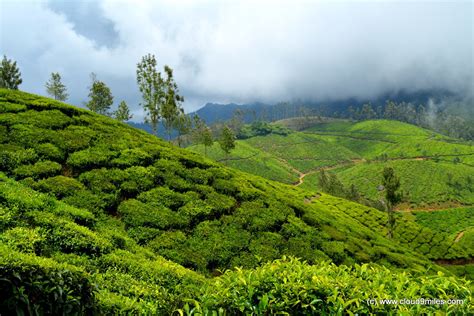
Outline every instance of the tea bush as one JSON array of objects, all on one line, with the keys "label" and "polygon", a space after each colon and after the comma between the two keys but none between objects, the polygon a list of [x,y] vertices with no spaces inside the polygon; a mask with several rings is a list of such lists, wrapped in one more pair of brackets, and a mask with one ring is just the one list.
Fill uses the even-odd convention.
[{"label": "tea bush", "polygon": [[56,175],[61,171],[62,167],[59,163],[50,161],[40,161],[32,165],[24,165],[20,166],[13,170],[13,174],[19,179],[29,177],[36,179],[48,177]]},{"label": "tea bush", "polygon": [[[256,315],[283,314],[299,315],[382,314],[429,314],[433,313],[468,314],[474,307],[470,285],[458,283],[455,278],[444,276],[441,272],[435,276],[424,276],[393,272],[386,268],[374,265],[357,265],[353,267],[337,266],[325,262],[311,266],[292,258],[284,258],[251,270],[238,269],[230,271],[208,283],[196,300],[190,300],[180,312],[190,315],[196,314],[239,315],[249,314]],[[445,304],[382,304],[381,300],[388,299],[401,301],[402,299],[415,300],[420,298],[444,300]],[[448,299],[462,299],[462,304],[447,304]],[[372,305],[367,300],[374,300]]]},{"label": "tea bush", "polygon": [[84,271],[74,266],[58,263],[52,260],[18,252],[0,244],[0,298],[0,312],[7,315],[16,314],[23,315],[27,314],[48,315],[69,315],[90,314],[97,310],[94,295],[94,288]]}]

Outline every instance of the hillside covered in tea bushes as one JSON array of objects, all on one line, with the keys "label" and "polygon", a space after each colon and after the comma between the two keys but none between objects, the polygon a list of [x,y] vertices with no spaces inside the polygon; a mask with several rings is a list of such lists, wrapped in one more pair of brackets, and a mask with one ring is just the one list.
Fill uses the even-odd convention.
[{"label": "hillside covered in tea bushes", "polygon": [[[271,123],[246,124],[242,130],[258,130],[259,124],[267,124],[267,130],[293,128],[292,132],[259,134],[237,140],[235,149],[227,160],[218,143],[208,150],[208,156],[238,169],[307,190],[310,196],[322,191],[383,210],[384,192],[382,184],[382,171],[388,167],[393,169],[400,182],[401,201],[396,205],[395,239],[431,259],[472,278],[474,274],[473,255],[474,214],[471,209],[474,202],[474,145],[470,142],[453,138],[403,122],[383,120],[354,121],[316,117],[302,117]],[[338,209],[357,219],[361,219],[360,223],[374,231],[387,235],[386,224],[388,219],[383,212],[371,212],[370,208],[348,207],[346,201],[338,204]],[[331,186],[325,188],[319,183],[323,172],[330,177]],[[194,145],[189,148],[198,153],[204,153],[202,145]],[[321,203],[325,199],[314,199],[312,203]]]},{"label": "hillside covered in tea bushes", "polygon": [[[156,314],[184,313],[191,314],[264,314],[282,312],[308,314],[359,312],[407,311],[426,312],[440,310],[463,314],[473,307],[470,283],[435,264],[430,259],[447,258],[468,258],[470,249],[445,237],[451,232],[435,233],[428,227],[411,222],[410,231],[417,232],[412,239],[402,232],[392,240],[386,238],[384,223],[386,215],[380,211],[319,192],[315,193],[229,168],[188,150],[178,148],[153,136],[112,119],[49,99],[22,92],[1,89],[0,94],[0,284],[0,313],[51,314],[117,313]],[[431,306],[385,305],[369,305],[367,299],[393,299],[406,297],[408,292],[414,298],[461,299],[464,304]]]}]

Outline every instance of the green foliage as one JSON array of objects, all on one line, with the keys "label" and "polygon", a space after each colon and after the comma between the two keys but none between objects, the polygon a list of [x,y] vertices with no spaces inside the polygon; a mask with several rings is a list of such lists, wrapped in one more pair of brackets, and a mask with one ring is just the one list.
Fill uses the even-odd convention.
[{"label": "green foliage", "polygon": [[16,61],[8,60],[5,54],[0,65],[0,88],[4,88],[9,89],[18,90],[18,86],[22,83],[21,74],[16,64]]},{"label": "green foliage", "polygon": [[114,118],[122,122],[130,120],[133,116],[132,114],[131,116],[128,106],[125,101],[122,100],[119,104],[117,110],[113,113]]},{"label": "green foliage", "polygon": [[171,130],[178,125],[176,125],[179,116],[184,115],[184,110],[181,106],[180,103],[184,101],[184,97],[180,96],[177,85],[173,77],[173,71],[170,67],[165,65],[164,68],[167,77],[164,81],[165,96],[165,100],[160,106],[160,111],[164,126],[167,132],[169,142],[171,138]]},{"label": "green foliage", "polygon": [[387,167],[383,169],[382,178],[382,185],[384,186],[385,194],[385,198],[391,209],[394,206],[401,200],[401,196],[399,192],[397,192],[400,187],[400,181],[398,177],[394,173],[393,168]]},{"label": "green foliage", "polygon": [[146,120],[151,126],[154,134],[156,135],[158,123],[161,117],[161,105],[165,99],[165,83],[160,72],[157,71],[157,62],[154,55],[149,54],[142,57],[141,62],[137,64],[137,69],[136,73],[137,77],[137,82],[139,89],[142,94],[143,103],[142,104],[147,115]]},{"label": "green foliage", "polygon": [[78,191],[84,189],[84,185],[80,182],[73,178],[67,177],[61,175],[59,176],[52,177],[39,181],[35,187],[42,192],[47,192],[51,193],[57,197],[62,198],[73,195]]},{"label": "green foliage", "polygon": [[31,177],[36,179],[41,178],[48,177],[56,175],[60,172],[62,167],[59,163],[50,161],[40,161],[32,165],[22,165],[13,170],[13,174],[18,178],[22,178]]},{"label": "green foliage", "polygon": [[128,167],[135,166],[146,165],[150,164],[152,160],[152,156],[148,153],[138,148],[133,148],[131,149],[126,149],[120,152],[120,156],[112,160],[112,165],[119,167]]},{"label": "green foliage", "polygon": [[151,189],[155,185],[156,171],[155,167],[148,167],[134,166],[124,170],[126,174],[125,180],[121,185],[121,189],[129,194],[134,195],[139,193]]},{"label": "green foliage", "polygon": [[36,146],[35,145],[35,150],[39,157],[46,160],[61,161],[63,161],[64,157],[64,155],[63,151],[54,145],[50,143],[43,143]]},{"label": "green foliage", "polygon": [[191,133],[192,127],[192,120],[190,116],[184,113],[184,109],[180,107],[178,114],[175,118],[173,122],[173,126],[176,130],[178,133],[178,135],[176,139],[179,147],[181,147],[183,140],[184,137]]},{"label": "green foliage", "polygon": [[85,170],[109,165],[112,159],[118,156],[118,153],[110,149],[106,146],[98,146],[96,147],[90,147],[86,149],[72,153],[68,158],[67,163],[70,166],[79,170]]},{"label": "green foliage", "polygon": [[108,111],[113,103],[113,97],[110,89],[104,82],[97,80],[94,74],[92,74],[92,84],[90,88],[89,96],[90,100],[88,101],[86,105],[90,110],[104,115],[108,113]]},{"label": "green foliage", "polygon": [[244,125],[237,136],[238,139],[245,139],[257,136],[264,136],[270,134],[275,134],[285,136],[292,132],[287,128],[277,124],[271,124],[267,122],[261,121],[256,121],[248,125]]},{"label": "green foliage", "polygon": [[285,136],[274,134],[269,134],[265,136],[257,136],[244,140],[244,142],[263,151],[267,154],[304,173],[315,170],[318,168],[331,166],[339,164],[350,163],[352,159],[359,159],[360,155],[337,143],[331,142],[324,137],[312,134],[299,132],[293,132]]},{"label": "green foliage", "polygon": [[[295,172],[305,173],[301,187],[314,191],[322,188],[318,183],[318,172],[320,168],[330,169],[342,183],[348,192],[353,184],[360,195],[359,201],[368,200],[376,201],[380,199],[377,187],[381,185],[380,176],[384,167],[392,167],[400,179],[401,184],[400,191],[404,192],[403,202],[411,203],[411,207],[455,201],[465,204],[473,203],[472,184],[474,159],[472,145],[460,141],[456,141],[415,126],[397,121],[373,120],[354,123],[341,121],[326,123],[319,123],[303,132],[293,132],[286,136],[270,134],[237,141],[236,151],[239,150],[246,154],[231,154],[229,164],[235,168],[285,183],[297,183]],[[269,163],[265,164],[263,158],[268,161],[277,160],[279,165],[286,165],[294,169],[289,174],[279,173],[268,168]],[[210,157],[216,160],[223,160],[223,155],[215,154],[211,147]],[[195,151],[203,152],[199,147],[191,147]],[[452,173],[452,181],[447,177]]]},{"label": "green foliage", "polygon": [[53,130],[62,128],[70,124],[72,120],[66,115],[60,111],[56,110],[49,110],[41,111],[29,110],[27,111],[21,112],[14,115],[10,113],[2,115],[0,115],[0,121],[8,125],[13,126],[17,124],[21,124],[25,127],[32,129],[36,127],[39,128],[51,129]]},{"label": "green foliage", "polygon": [[[226,315],[247,314],[258,315],[281,314],[304,315],[312,314],[325,315],[349,314],[426,314],[442,312],[453,314],[469,313],[473,306],[472,295],[469,285],[460,283],[454,278],[446,278],[441,272],[436,276],[411,275],[404,273],[394,273],[388,269],[374,265],[357,265],[353,267],[337,266],[324,262],[312,267],[294,258],[284,259],[267,263],[257,269],[228,271],[222,276],[208,283],[202,290],[197,299],[189,301],[181,311],[192,315],[207,314]],[[381,300],[400,300],[404,299],[415,300],[420,298],[445,300],[445,304],[382,304]],[[447,304],[447,300],[456,298],[462,300],[462,304]],[[370,304],[368,300],[374,300],[378,302]]]},{"label": "green foliage", "polygon": [[474,227],[474,207],[469,207],[448,209],[444,210],[438,210],[430,212],[426,211],[416,211],[412,212],[415,217],[416,222],[431,229],[436,230],[447,233],[451,235],[455,234],[459,232],[468,227]]},{"label": "green foliage", "polygon": [[62,142],[62,149],[69,152],[74,152],[89,147],[91,143],[95,137],[96,133],[91,129],[85,126],[76,125],[72,125],[58,132],[58,133],[61,138]]},{"label": "green foliage", "polygon": [[389,234],[389,238],[392,238],[393,232],[393,227],[395,224],[395,218],[393,212],[393,207],[402,199],[401,195],[398,191],[400,187],[400,181],[398,177],[394,173],[393,168],[385,167],[382,174],[382,184],[384,188],[385,192],[385,201],[387,205],[388,219]]},{"label": "green foliage", "polygon": [[26,106],[23,104],[19,104],[8,102],[1,102],[0,100],[0,113],[15,112],[19,112],[24,111],[26,110]]},{"label": "green foliage", "polygon": [[64,101],[66,101],[69,95],[68,95],[66,86],[61,82],[61,77],[59,73],[54,73],[53,71],[49,80],[45,85],[47,93],[52,96],[55,100]]},{"label": "green foliage", "polygon": [[40,251],[41,244],[44,239],[41,235],[38,228],[34,229],[19,226],[5,231],[1,237],[0,235],[2,241],[7,245],[13,249],[26,253],[34,253]]},{"label": "green foliage", "polygon": [[[270,314],[280,311],[321,314],[325,313],[432,312],[429,306],[413,307],[369,307],[363,301],[380,293],[385,298],[410,293],[435,297],[469,298],[469,285],[461,279],[432,275],[442,269],[427,259],[469,259],[469,251],[446,234],[438,233],[407,219],[397,220],[393,240],[386,239],[386,213],[321,193],[315,197],[313,193],[226,168],[199,155],[173,146],[153,136],[106,117],[72,107],[62,103],[16,91],[0,89],[0,99],[25,105],[25,109],[0,114],[5,135],[0,154],[4,174],[0,172],[0,260],[16,260],[14,264],[0,262],[0,271],[14,269],[0,277],[0,282],[13,283],[15,288],[0,286],[1,298],[27,311],[26,301],[34,308],[47,314],[170,314],[179,310],[199,312],[196,302],[205,310],[231,314],[242,313]],[[286,136],[270,134],[279,154],[287,154],[288,141],[307,140],[296,132]],[[391,272],[378,266],[364,275],[357,264],[374,261],[390,268]],[[314,145],[320,138],[311,135],[305,146],[323,152],[329,148],[330,142],[321,141],[321,149]],[[294,255],[308,261],[303,263],[294,259],[273,263],[266,262],[287,255]],[[352,158],[347,152],[328,154],[332,161]],[[211,278],[239,265],[245,270],[226,272],[223,276]],[[245,141],[263,144],[263,137],[257,136]],[[461,313],[473,305],[451,306]],[[409,276],[408,271],[426,274],[421,281],[417,275]],[[1,305],[1,314],[11,314],[10,309]],[[56,170],[50,174],[42,170],[54,165]],[[342,265],[337,267],[321,261],[331,261]],[[28,268],[16,268],[24,263]]]},{"label": "green foliage", "polygon": [[440,232],[448,235],[450,239],[460,246],[464,245],[471,255],[474,254],[472,247],[474,240],[474,207],[453,208],[444,210],[438,210],[430,212],[424,211],[418,211],[412,212],[415,222],[432,230]]},{"label": "green foliage", "polygon": [[[421,207],[451,201],[459,201],[463,203],[470,203],[474,202],[474,196],[471,191],[471,187],[468,182],[468,177],[474,175],[474,171],[472,167],[460,165],[456,166],[450,163],[418,160],[412,161],[406,160],[384,162],[375,162],[368,164],[361,164],[338,170],[337,173],[340,180],[347,185],[353,182],[365,196],[372,199],[376,199],[379,194],[376,187],[381,184],[380,177],[384,167],[392,167],[400,179],[400,191],[405,193],[402,201],[409,202],[413,205],[417,205]],[[448,176],[451,172],[452,177],[450,182]]]},{"label": "green foliage", "polygon": [[221,138],[220,136],[219,143],[221,148],[227,155],[229,154],[231,150],[235,148],[235,136],[232,131],[231,129],[226,126],[225,126],[222,131]]},{"label": "green foliage", "polygon": [[74,266],[58,263],[50,259],[35,256],[18,252],[0,245],[0,298],[0,312],[7,314],[13,314],[62,315],[66,314],[70,315],[89,314],[95,311],[94,288],[85,272]]},{"label": "green foliage", "polygon": [[204,147],[204,155],[207,156],[207,148],[213,145],[214,141],[211,130],[206,124],[198,115],[194,115],[193,117],[194,129],[192,134],[193,140],[195,144],[202,144]]}]

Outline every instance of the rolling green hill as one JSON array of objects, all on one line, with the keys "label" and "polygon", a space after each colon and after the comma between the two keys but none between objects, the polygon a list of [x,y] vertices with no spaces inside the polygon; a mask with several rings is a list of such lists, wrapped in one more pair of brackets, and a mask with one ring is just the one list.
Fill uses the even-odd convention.
[{"label": "rolling green hill", "polygon": [[[404,202],[415,207],[425,207],[429,205],[443,204],[449,203],[474,204],[474,146],[468,143],[464,143],[405,123],[381,120],[355,123],[322,124],[312,127],[306,132],[325,136],[328,140],[346,147],[362,156],[368,162],[334,170],[344,184],[354,183],[360,191],[370,198],[376,198],[376,188],[380,181],[379,176],[384,166],[392,166],[401,179],[401,190],[405,191]],[[316,183],[314,179],[308,183]]]},{"label": "rolling green hill", "polygon": [[[474,148],[472,144],[453,139],[409,124],[393,121],[377,120],[353,123],[349,121],[313,122],[313,126],[300,132],[295,131],[287,136],[275,135],[260,136],[237,141],[238,146],[248,148],[248,144],[262,153],[254,154],[253,159],[267,154],[278,159],[281,163],[291,167],[294,173],[299,175],[299,181],[290,180],[295,185],[314,193],[319,191],[319,170],[324,169],[335,174],[348,189],[353,184],[364,197],[374,201],[381,199],[383,193],[376,189],[381,183],[382,169],[387,166],[394,168],[396,174],[400,177],[403,194],[403,202],[398,205],[398,209],[425,209],[432,210],[474,204],[474,167],[472,163]],[[464,264],[470,262],[474,251],[470,233],[474,228],[473,222],[460,219],[455,232],[446,232],[442,226],[438,228],[434,225],[423,228],[423,223],[402,216],[397,221],[395,239],[439,262],[450,263],[445,260],[456,260],[452,256],[462,254]],[[387,219],[379,213],[354,213],[354,206],[348,214],[355,218],[364,218],[361,224],[384,234],[388,233],[384,229]],[[449,248],[452,244],[464,248],[464,252],[452,250],[451,254],[438,248],[441,240]],[[233,166],[242,170],[246,167],[246,160],[241,160]],[[268,178],[269,174],[262,172],[262,166],[251,172]],[[462,274],[474,276],[472,269]],[[292,126],[290,121],[281,122],[286,126]],[[379,218],[377,223],[365,218]],[[453,209],[453,219],[459,213]],[[413,223],[422,224],[413,228]],[[437,224],[441,221],[432,220]],[[219,159],[224,159],[221,153]],[[289,179],[282,181],[289,183]]]},{"label": "rolling green hill", "polygon": [[[232,152],[229,160],[226,160],[225,156],[218,143],[214,143],[210,148],[207,148],[207,155],[211,159],[225,163],[229,166],[250,173],[264,177],[268,179],[290,184],[294,183],[298,181],[298,173],[295,172],[291,166],[283,162],[276,157],[258,148],[254,147],[247,143],[242,141],[236,141],[236,147]],[[206,150],[203,145],[195,145],[188,148],[198,153],[204,154]]]},{"label": "rolling green hill", "polygon": [[[234,167],[268,178],[286,183],[298,184],[303,188],[313,191],[318,190],[318,173],[322,168],[337,174],[340,180],[348,187],[353,183],[366,198],[378,199],[377,187],[381,180],[381,170],[386,166],[393,167],[401,179],[401,190],[405,193],[402,206],[415,208],[439,205],[474,204],[474,146],[409,124],[393,121],[377,120],[359,122],[339,121],[317,124],[301,132],[295,131],[287,136],[270,134],[237,141],[238,147],[245,148],[252,158],[252,168],[245,159],[231,162]],[[284,174],[265,167],[261,161],[276,161],[283,165],[290,167],[293,173],[285,179],[280,180]],[[212,158],[223,161],[223,155],[216,144]],[[190,147],[194,151],[203,152],[202,148]],[[294,181],[296,173],[303,181]],[[237,150],[232,157],[239,157]]]},{"label": "rolling green hill", "polygon": [[[0,283],[0,313],[10,314],[15,311],[44,314],[119,314],[169,314],[180,309],[183,313],[258,314],[288,312],[300,314],[348,312],[363,313],[410,311],[426,312],[440,310],[463,314],[473,307],[470,284],[431,262],[435,258],[463,259],[469,257],[469,249],[443,238],[449,233],[441,233],[436,248],[431,247],[434,238],[416,238],[418,246],[427,248],[425,252],[416,251],[411,240],[387,239],[383,228],[384,214],[368,207],[272,181],[229,168],[188,150],[177,148],[153,136],[106,117],[48,99],[18,91],[0,90]],[[369,305],[366,299],[403,298],[408,292],[415,298],[462,299],[464,304],[445,306]],[[340,153],[324,156],[329,161],[349,161],[354,157],[348,149]],[[275,169],[292,169],[271,160]],[[411,222],[413,233],[423,229],[415,222]],[[361,221],[362,214],[373,221]],[[244,153],[253,149],[242,146]]]}]

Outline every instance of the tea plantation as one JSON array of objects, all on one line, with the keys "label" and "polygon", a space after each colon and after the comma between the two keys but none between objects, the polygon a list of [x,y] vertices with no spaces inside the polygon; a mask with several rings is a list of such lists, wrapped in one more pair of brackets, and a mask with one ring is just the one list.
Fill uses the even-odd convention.
[{"label": "tea plantation", "polygon": [[[194,314],[216,315],[292,313],[297,314],[400,313],[426,313],[441,311],[453,314],[469,313],[474,308],[470,283],[429,260],[443,257],[468,258],[470,249],[446,239],[448,232],[440,234],[439,247],[431,247],[437,235],[415,221],[410,221],[411,238],[405,230],[392,240],[385,238],[384,214],[374,209],[323,194],[315,195],[311,192],[229,168],[188,150],[175,147],[153,136],[106,117],[49,99],[18,91],[0,90],[0,298],[0,314]],[[413,305],[368,304],[368,299],[461,299],[463,304]],[[347,150],[324,158],[333,162],[356,158]],[[427,251],[420,252],[413,244],[414,240]]]}]

